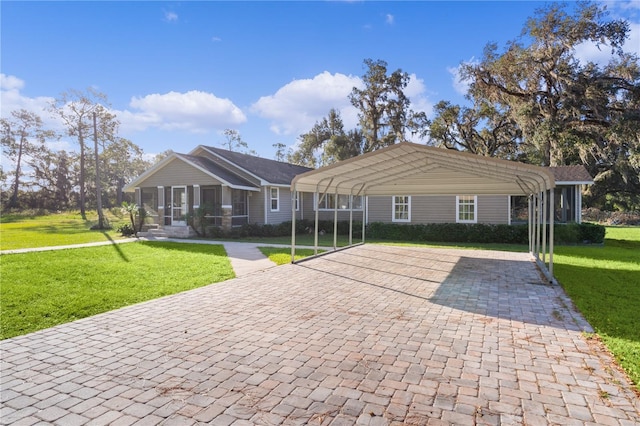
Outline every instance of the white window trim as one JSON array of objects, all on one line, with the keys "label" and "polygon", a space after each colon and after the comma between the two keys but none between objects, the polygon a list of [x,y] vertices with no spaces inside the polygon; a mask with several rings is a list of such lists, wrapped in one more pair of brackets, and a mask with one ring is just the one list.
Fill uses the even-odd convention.
[{"label": "white window trim", "polygon": [[[392,222],[403,223],[410,223],[411,221],[411,196],[393,196],[392,199]],[[396,212],[396,197],[406,197],[407,199],[407,213],[408,218],[406,219],[400,219],[396,218],[395,214]],[[401,203],[404,204],[406,203]]]},{"label": "white window trim", "polygon": [[459,218],[460,208],[460,197],[462,196],[456,196],[456,211],[455,215],[456,219],[456,223],[477,223],[478,217],[477,213],[478,207],[477,195],[469,196],[471,195],[466,195],[461,197],[473,197],[474,215],[474,219],[472,220],[462,220]]},{"label": "white window trim", "polygon": [[299,191],[295,191],[294,195],[295,211],[299,211],[300,209],[300,193]]},{"label": "white window trim", "polygon": [[[279,188],[277,187],[270,187],[269,192],[269,203],[270,211],[273,212],[278,212],[280,211],[279,207],[280,207],[279,197],[280,199]],[[276,205],[277,205],[275,209],[273,207],[273,201],[275,200],[276,201]],[[273,190],[277,191],[276,192],[276,196],[274,199],[273,195]]]}]

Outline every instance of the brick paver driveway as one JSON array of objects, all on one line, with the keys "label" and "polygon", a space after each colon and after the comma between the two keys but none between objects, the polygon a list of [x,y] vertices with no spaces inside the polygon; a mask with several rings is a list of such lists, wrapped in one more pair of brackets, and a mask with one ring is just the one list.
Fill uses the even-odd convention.
[{"label": "brick paver driveway", "polygon": [[282,266],[229,281],[134,306],[2,342],[2,423],[7,424],[57,423],[62,425],[87,424],[334,424],[450,424],[535,425],[558,424],[639,425],[638,403],[627,381],[612,368],[610,358],[587,341],[582,331],[587,326],[558,287],[545,284],[528,255],[497,252],[442,250],[363,245],[294,265]]}]

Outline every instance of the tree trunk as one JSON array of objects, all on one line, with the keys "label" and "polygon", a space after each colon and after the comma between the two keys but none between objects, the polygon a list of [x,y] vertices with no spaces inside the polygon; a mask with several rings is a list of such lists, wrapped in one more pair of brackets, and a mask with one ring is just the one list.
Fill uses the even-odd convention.
[{"label": "tree trunk", "polygon": [[80,148],[80,177],[79,181],[80,187],[79,202],[80,212],[83,219],[86,218],[85,205],[85,149],[83,136],[82,131],[82,122],[83,121],[79,120],[78,127],[78,137]]},{"label": "tree trunk", "polygon": [[94,111],[93,116],[94,138],[95,166],[96,170],[96,196],[98,219],[98,228],[103,229],[105,228],[103,211],[102,210],[101,183],[100,179],[99,158],[98,146],[97,127],[97,121],[96,114]]},{"label": "tree trunk", "polygon": [[24,131],[21,134],[20,142],[18,150],[18,154],[16,162],[15,179],[13,191],[9,204],[9,207],[18,207],[19,178],[20,179],[21,158],[25,139]]}]

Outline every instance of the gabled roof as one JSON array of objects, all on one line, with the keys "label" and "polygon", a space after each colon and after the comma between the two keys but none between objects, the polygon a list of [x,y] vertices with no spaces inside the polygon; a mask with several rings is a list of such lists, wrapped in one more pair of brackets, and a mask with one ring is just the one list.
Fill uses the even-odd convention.
[{"label": "gabled roof", "polygon": [[556,184],[584,184],[588,185],[595,184],[591,176],[585,167],[581,165],[571,165],[569,166],[564,166],[548,167],[554,176]]},{"label": "gabled roof", "polygon": [[544,168],[517,162],[479,156],[474,154],[404,142],[298,175],[292,182],[292,190],[304,192],[320,192],[345,194],[380,195],[407,195],[460,194],[528,195],[541,192],[555,187],[555,180],[550,171]]},{"label": "gabled roof", "polygon": [[124,187],[123,191],[128,192],[132,191],[148,178],[170,162],[176,160],[182,161],[191,166],[209,175],[213,178],[220,181],[231,188],[238,189],[243,189],[253,191],[260,191],[256,185],[241,177],[216,164],[207,158],[177,153],[174,152],[155,164]]},{"label": "gabled roof", "polygon": [[203,171],[225,182],[231,187],[248,187],[255,188],[255,185],[239,176],[218,165],[212,161],[204,157],[195,156],[184,154],[176,154],[177,156],[195,165]]},{"label": "gabled roof", "polygon": [[295,176],[313,170],[310,168],[277,161],[209,146],[199,146],[203,149],[229,163],[238,167],[247,173],[261,180],[263,185],[273,184],[274,185],[290,185]]}]

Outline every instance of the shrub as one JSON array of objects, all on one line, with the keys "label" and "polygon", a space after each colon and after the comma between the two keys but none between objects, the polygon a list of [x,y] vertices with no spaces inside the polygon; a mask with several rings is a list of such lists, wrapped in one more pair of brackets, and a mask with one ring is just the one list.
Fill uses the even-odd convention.
[{"label": "shrub", "polygon": [[[462,243],[493,243],[528,244],[528,226],[524,224],[513,225],[499,224],[470,224],[448,223],[420,224],[393,224],[376,222],[368,225],[366,230],[368,238],[386,240]],[[554,243],[562,244],[603,243],[604,239],[605,228],[599,225],[589,224],[554,224]],[[549,227],[546,231],[549,235]]]},{"label": "shrub", "polygon": [[126,223],[119,226],[118,225],[117,231],[123,236],[127,237],[132,236],[136,234],[136,232],[131,225],[131,224]]}]

